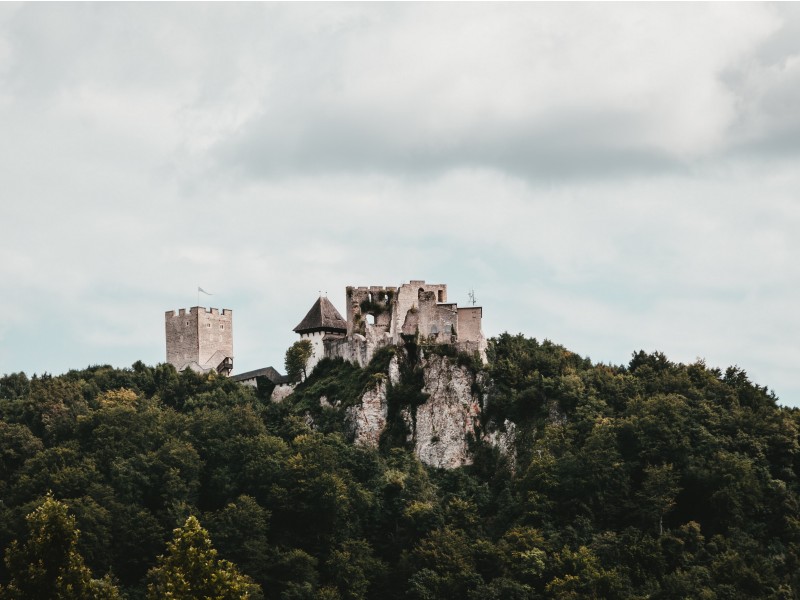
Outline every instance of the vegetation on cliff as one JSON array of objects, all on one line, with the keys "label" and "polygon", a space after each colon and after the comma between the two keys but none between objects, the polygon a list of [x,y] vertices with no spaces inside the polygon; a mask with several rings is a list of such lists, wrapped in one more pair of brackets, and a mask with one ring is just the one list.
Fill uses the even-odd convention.
[{"label": "vegetation on cliff", "polygon": [[[202,592],[179,587],[192,577],[219,596],[277,599],[334,599],[739,598],[794,598],[800,591],[800,411],[779,406],[768,389],[751,383],[742,369],[675,364],[659,353],[636,353],[627,366],[596,365],[556,344],[504,334],[490,342],[482,418],[485,431],[505,430],[514,422],[514,457],[475,437],[473,466],[448,471],[425,468],[403,445],[401,435],[387,435],[379,451],[351,445],[338,417],[376,377],[382,377],[392,353],[384,353],[365,371],[339,361],[322,361],[291,399],[279,404],[225,378],[176,372],[171,366],[94,367],[56,377],[13,374],[0,378],[0,544],[7,558],[0,572],[0,597],[17,598],[23,585],[56,586],[57,570],[98,597],[145,598],[176,590],[174,598],[193,598]],[[402,382],[391,389],[393,407],[423,402],[413,365],[404,365]]]}]

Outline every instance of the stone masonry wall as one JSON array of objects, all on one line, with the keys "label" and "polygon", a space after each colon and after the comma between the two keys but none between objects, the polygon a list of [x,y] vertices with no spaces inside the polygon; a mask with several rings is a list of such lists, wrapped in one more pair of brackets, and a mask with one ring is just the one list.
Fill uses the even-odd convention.
[{"label": "stone masonry wall", "polygon": [[[220,352],[223,357],[233,357],[232,311],[224,308],[221,313],[217,308],[200,309],[198,316],[198,333],[199,343],[198,362],[202,367],[215,353]],[[216,368],[216,364],[207,366]]]},{"label": "stone masonry wall", "polygon": [[435,302],[447,302],[447,286],[444,284],[426,284],[424,280],[411,280],[408,284],[404,284],[399,287],[397,291],[397,296],[396,307],[391,330],[395,343],[399,343],[404,323],[406,322],[408,312],[413,308],[419,309],[419,296],[420,292],[431,292],[434,296]]},{"label": "stone masonry wall", "polygon": [[186,309],[180,309],[176,314],[176,311],[166,311],[165,316],[166,346],[167,353],[166,361],[179,369],[189,362],[198,360],[198,346],[197,310],[196,306],[187,313]]},{"label": "stone masonry wall", "polygon": [[453,343],[457,335],[458,325],[458,312],[455,304],[441,304],[437,303],[435,292],[419,292],[419,321],[418,328],[420,339],[430,343]]},{"label": "stone masonry wall", "polygon": [[217,352],[227,357],[233,357],[232,310],[223,309],[221,315],[219,309],[214,308],[192,307],[188,312],[184,309],[165,312],[165,323],[167,362],[179,369],[181,369],[191,362],[196,362],[202,366]]},{"label": "stone masonry wall", "polygon": [[[378,286],[370,287],[350,287],[346,288],[347,335],[360,334],[365,336],[370,327],[380,330],[381,333],[391,331],[391,321],[397,292],[397,288]],[[369,315],[373,317],[375,323],[369,324]]]},{"label": "stone masonry wall", "polygon": [[419,342],[427,344],[454,344],[457,349],[471,354],[477,352],[485,363],[486,341],[481,332],[482,309],[478,307],[457,308],[456,303],[447,303],[447,286],[443,284],[428,284],[423,280],[413,280],[397,288],[380,286],[360,287],[349,286],[346,291],[347,337],[324,343],[324,356],[339,357],[363,366],[367,364],[377,349],[388,344],[403,345],[403,336],[419,335]]},{"label": "stone masonry wall", "polygon": [[482,307],[458,307],[458,337],[460,342],[474,342],[478,341],[483,337],[481,325],[482,319]]}]

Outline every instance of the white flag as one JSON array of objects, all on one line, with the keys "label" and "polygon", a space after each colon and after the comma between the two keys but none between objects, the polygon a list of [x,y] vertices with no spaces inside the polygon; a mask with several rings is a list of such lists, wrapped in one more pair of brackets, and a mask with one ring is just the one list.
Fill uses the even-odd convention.
[{"label": "white flag", "polygon": [[198,285],[198,292],[201,292],[207,295],[214,295],[204,290],[200,287]]}]

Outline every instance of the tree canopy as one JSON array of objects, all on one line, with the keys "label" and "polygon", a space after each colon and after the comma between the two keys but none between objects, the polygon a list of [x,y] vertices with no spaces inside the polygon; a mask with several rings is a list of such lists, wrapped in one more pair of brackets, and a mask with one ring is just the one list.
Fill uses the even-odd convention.
[{"label": "tree canopy", "polygon": [[208,532],[202,528],[196,517],[190,516],[181,528],[175,529],[173,540],[167,544],[167,553],[159,557],[156,566],[151,569],[148,575],[149,582],[146,596],[151,600],[180,600],[212,598],[222,600],[240,600],[263,597],[260,590],[248,577],[242,575],[232,563],[217,557],[217,552],[212,546]]},{"label": "tree canopy", "polygon": [[[635,352],[628,365],[598,365],[554,343],[505,334],[491,340],[487,367],[462,359],[487,381],[481,400],[480,430],[509,436],[513,449],[506,453],[479,434],[470,439],[473,465],[443,471],[423,466],[408,448],[403,415],[425,400],[419,369],[409,353],[396,383],[383,376],[393,351],[382,353],[364,370],[339,360],[322,360],[287,399],[279,403],[228,379],[138,363],[127,369],[96,366],[55,377],[12,374],[0,378],[0,547],[6,549],[0,577],[3,598],[234,598],[364,600],[370,599],[709,598],[794,598],[800,591],[800,411],[780,406],[771,392],[738,368],[714,369],[701,362],[676,364],[660,353]],[[355,445],[344,415],[362,391],[379,379],[386,384],[390,419],[378,450]]]}]

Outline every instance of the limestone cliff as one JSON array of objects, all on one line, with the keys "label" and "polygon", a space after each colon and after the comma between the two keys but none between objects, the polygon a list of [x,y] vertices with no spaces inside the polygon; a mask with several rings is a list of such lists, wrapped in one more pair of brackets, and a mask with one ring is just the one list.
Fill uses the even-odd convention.
[{"label": "limestone cliff", "polygon": [[386,426],[388,410],[387,397],[387,384],[386,379],[379,379],[374,388],[366,391],[361,398],[360,403],[345,410],[345,418],[353,434],[354,443],[368,447],[377,448],[380,440],[380,436]]},{"label": "limestone cliff", "polygon": [[479,430],[481,408],[480,399],[473,391],[476,377],[467,367],[459,366],[446,357],[432,355],[422,361],[424,380],[423,394],[429,395],[427,401],[416,408],[412,436],[415,453],[423,463],[436,467],[453,468],[472,463],[468,445]]},{"label": "limestone cliff", "polygon": [[[424,464],[441,468],[454,468],[471,464],[470,444],[475,439],[483,439],[506,453],[512,445],[513,429],[486,435],[481,431],[482,398],[478,392],[482,383],[474,372],[466,366],[461,366],[452,358],[433,354],[421,360],[418,368],[422,370],[424,402],[417,406],[402,406],[394,417],[403,421],[407,432],[406,441]],[[396,356],[389,365],[388,377],[378,379],[375,385],[364,393],[357,404],[346,409],[345,417],[356,444],[377,447],[390,415],[387,395],[391,386],[400,383],[400,373]]]}]

